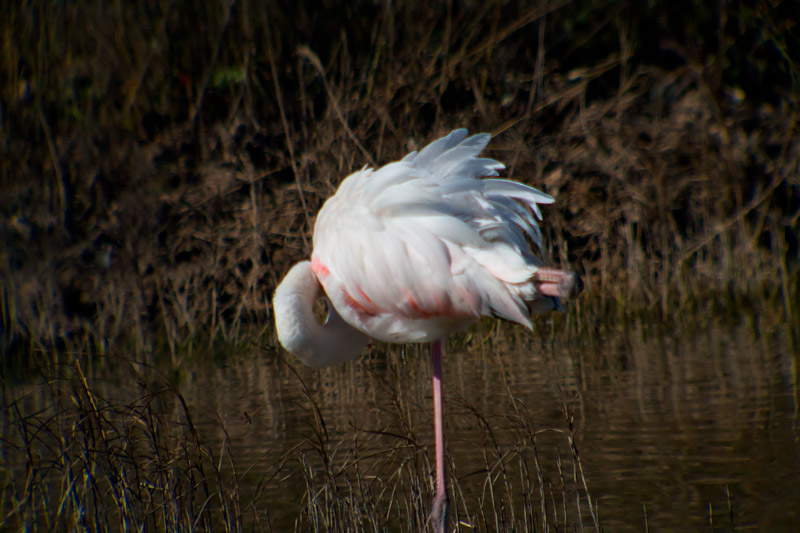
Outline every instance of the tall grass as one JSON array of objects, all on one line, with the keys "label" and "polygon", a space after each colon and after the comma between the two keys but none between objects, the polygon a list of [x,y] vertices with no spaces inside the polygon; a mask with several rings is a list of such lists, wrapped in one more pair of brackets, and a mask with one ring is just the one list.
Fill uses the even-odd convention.
[{"label": "tall grass", "polygon": [[[105,369],[95,367],[87,357],[72,353],[69,362],[32,361],[21,383],[4,386],[2,424],[0,498],[0,527],[12,530],[45,529],[103,531],[111,525],[121,531],[152,530],[286,530],[288,517],[296,513],[293,526],[296,531],[376,531],[425,530],[428,523],[435,472],[428,423],[419,424],[422,398],[417,379],[405,375],[416,362],[406,361],[400,351],[393,349],[377,367],[371,364],[353,392],[360,407],[349,428],[321,403],[325,397],[288,363],[277,364],[270,372],[283,373],[282,386],[300,391],[305,422],[297,443],[279,450],[267,442],[242,459],[243,446],[258,436],[247,429],[265,417],[244,412],[245,421],[229,434],[224,416],[214,422],[197,398],[184,396],[185,378],[167,376],[139,361],[117,359]],[[491,408],[456,394],[448,406],[454,428],[451,449],[468,449],[455,454],[473,460],[450,462],[452,520],[458,531],[485,530],[507,531],[599,528],[598,511],[586,481],[568,405],[562,408],[566,417],[558,427],[537,427],[525,403],[507,390],[499,391]],[[472,433],[477,428],[480,439],[459,440],[457,427]],[[266,454],[269,464],[248,463]],[[375,395],[381,399],[370,407],[365,398]],[[215,390],[221,397],[231,391]]]},{"label": "tall grass", "polygon": [[10,530],[65,530],[106,531],[112,526],[120,531],[163,530],[167,531],[210,530],[238,531],[242,520],[236,468],[227,446],[212,451],[202,442],[185,400],[179,391],[162,380],[153,379],[153,371],[140,363],[122,361],[123,375],[136,380],[122,391],[87,377],[77,356],[70,364],[53,364],[28,370],[42,373],[43,383],[28,386],[22,395],[19,387],[3,386],[2,445],[3,466],[2,493],[0,497],[0,525]]},{"label": "tall grass", "polygon": [[[582,345],[597,342],[597,333],[638,326],[667,329],[713,313],[735,315],[743,308],[777,309],[783,324],[795,324],[800,303],[797,272],[800,157],[798,61],[800,50],[792,2],[687,6],[580,2],[500,3],[352,2],[309,9],[301,3],[239,1],[56,3],[41,0],[7,5],[0,50],[0,239],[0,355],[3,375],[1,526],[13,529],[103,529],[118,522],[121,530],[271,529],[270,512],[241,490],[241,474],[228,447],[210,450],[178,387],[149,364],[180,374],[200,351],[220,357],[257,336],[272,343],[270,294],[290,264],[309,254],[314,214],[346,174],[365,165],[389,162],[458,126],[495,134],[487,153],[507,164],[506,176],[544,189],[558,201],[544,213],[548,260],[581,271],[588,289],[566,316],[551,320],[549,334]],[[540,431],[509,388],[503,397],[508,417],[492,421],[468,402],[457,403],[461,414],[482,430],[481,467],[465,473],[452,463],[454,524],[463,531],[597,528],[600,521],[583,475],[569,408],[559,431]],[[296,530],[385,529],[389,523],[420,530],[426,524],[432,478],[427,448],[409,419],[408,399],[394,391],[395,425],[345,444],[330,434],[312,395],[307,396],[314,422],[305,446],[286,453],[273,475],[291,463],[301,472],[306,496]],[[122,389],[95,380],[85,367],[120,352],[127,372]],[[483,480],[479,499],[466,488],[477,476]]]},{"label": "tall grass", "polygon": [[166,344],[174,355],[187,346],[187,339],[240,339],[245,326],[270,324],[269,295],[288,265],[308,254],[314,213],[346,174],[366,164],[386,163],[459,125],[495,133],[489,154],[507,163],[507,176],[538,186],[558,198],[545,214],[552,261],[584,271],[589,291],[581,304],[584,327],[652,310],[662,317],[718,299],[734,303],[749,294],[765,295],[796,317],[798,170],[796,36],[782,13],[788,2],[762,10],[730,5],[685,10],[625,3],[610,7],[579,3],[441,5],[356,3],[308,12],[298,4],[224,1],[198,6],[177,2],[91,4],[38,2],[9,5],[0,67],[7,82],[0,88],[3,198],[0,208],[5,248],[1,251],[3,350],[60,347],[102,352],[121,341],[139,351]]},{"label": "tall grass", "polygon": [[[389,412],[382,413],[380,430],[369,430],[357,424],[348,438],[332,437],[321,414],[323,410],[304,384],[308,402],[315,415],[306,446],[299,453],[306,486],[302,512],[295,527],[301,531],[385,531],[421,531],[430,527],[431,495],[435,489],[433,454],[428,434],[420,435],[418,427],[410,422],[413,418],[410,398],[398,386],[404,379],[394,373],[408,371],[395,354],[387,354],[389,366],[399,365],[387,374],[372,373],[370,386],[376,386],[383,399],[375,407],[386,404]],[[456,399],[450,408],[450,415],[462,430],[464,425],[478,427],[483,438],[476,442],[459,442],[456,431],[450,446],[467,446],[474,458],[468,466],[449,462],[451,520],[457,530],[526,531],[588,528],[600,530],[600,523],[585,478],[571,422],[566,419],[563,430],[538,429],[524,403],[509,392],[497,396],[507,414],[501,419],[488,419],[484,408],[464,398]],[[542,458],[537,447],[543,440],[547,449],[557,449]]]}]

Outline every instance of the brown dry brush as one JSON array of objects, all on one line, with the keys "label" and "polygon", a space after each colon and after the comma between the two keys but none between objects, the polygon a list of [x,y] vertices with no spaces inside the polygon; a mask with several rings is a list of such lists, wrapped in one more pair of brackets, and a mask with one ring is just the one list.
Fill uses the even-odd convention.
[{"label": "brown dry brush", "polygon": [[[797,124],[799,40],[792,1],[702,5],[573,2],[509,3],[352,2],[324,7],[250,1],[57,3],[42,0],[6,6],[0,51],[0,279],[4,480],[0,502],[3,526],[101,529],[108,523],[166,529],[238,528],[243,515],[258,508],[241,500],[232,457],[210,451],[197,434],[179,392],[142,378],[139,390],[121,398],[83,376],[79,353],[171,354],[176,368],[185,354],[213,339],[232,344],[271,330],[270,294],[288,265],[309,254],[314,215],[345,175],[361,167],[389,162],[458,126],[496,134],[487,154],[507,163],[506,175],[554,194],[558,202],[545,210],[545,234],[551,260],[583,272],[588,290],[564,322],[579,333],[646,318],[661,324],[680,315],[767,302],[795,321],[798,312],[797,229],[800,210],[800,137]],[[545,475],[536,450],[541,438],[526,414],[510,406],[516,417],[500,428],[472,415],[484,432],[485,472],[454,475],[454,521],[487,529],[575,527],[573,511],[597,525],[572,435],[565,431],[558,475]],[[309,499],[298,528],[382,528],[392,516],[419,530],[427,519],[430,461],[411,429],[400,424],[386,429],[398,438],[382,457],[363,456],[361,442],[331,459],[340,445],[319,429],[299,456]],[[8,369],[37,351],[71,354],[21,398],[4,387],[23,380]],[[486,475],[480,509],[469,509],[463,486],[474,475]],[[386,471],[384,487],[364,472]],[[513,487],[525,487],[523,502],[515,500]]]},{"label": "brown dry brush", "polygon": [[508,163],[507,175],[546,190],[558,199],[545,213],[552,260],[584,271],[590,288],[581,305],[585,326],[653,308],[663,317],[709,299],[765,295],[795,316],[798,193],[798,40],[789,3],[685,8],[546,2],[528,6],[496,3],[433,6],[423,2],[386,5],[364,2],[319,9],[244,1],[185,5],[181,2],[55,4],[43,1],[12,5],[4,22],[2,109],[2,262],[3,351],[29,346],[72,347],[102,352],[122,338],[139,351],[155,346],[186,350],[195,338],[236,340],[245,325],[269,329],[271,291],[289,264],[309,254],[313,215],[346,174],[366,164],[384,163],[458,126],[497,134],[488,154]]}]

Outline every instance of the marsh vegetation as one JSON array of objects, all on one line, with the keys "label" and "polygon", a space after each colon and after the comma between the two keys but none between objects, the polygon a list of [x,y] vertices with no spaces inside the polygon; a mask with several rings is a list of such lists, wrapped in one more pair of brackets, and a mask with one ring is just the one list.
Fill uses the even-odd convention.
[{"label": "marsh vegetation", "polygon": [[797,524],[798,426],[798,216],[800,212],[800,151],[797,17],[789,2],[649,5],[645,3],[351,3],[318,7],[272,2],[160,2],[56,3],[40,1],[8,5],[0,61],[0,177],[2,414],[0,523],[4,529],[119,529],[406,530],[424,527],[432,490],[427,358],[415,347],[374,346],[362,361],[317,373],[301,367],[278,349],[271,324],[270,295],[287,267],[309,253],[314,214],[348,172],[395,159],[458,126],[495,134],[488,154],[508,165],[505,175],[537,187],[557,198],[545,212],[544,237],[552,261],[583,273],[587,292],[567,312],[538,319],[533,335],[512,325],[483,322],[449,345],[447,407],[454,524],[460,531],[622,528],[777,528]]}]

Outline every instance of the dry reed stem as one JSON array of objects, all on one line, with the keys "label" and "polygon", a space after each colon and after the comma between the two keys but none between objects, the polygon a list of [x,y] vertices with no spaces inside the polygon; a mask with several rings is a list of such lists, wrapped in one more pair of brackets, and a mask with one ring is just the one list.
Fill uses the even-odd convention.
[{"label": "dry reed stem", "polygon": [[[0,263],[6,306],[15,310],[3,332],[4,346],[57,346],[79,338],[99,348],[125,342],[127,336],[144,349],[163,342],[174,350],[192,336],[234,340],[269,321],[269,294],[287,266],[308,253],[313,214],[346,173],[365,165],[386,162],[457,125],[492,131],[498,136],[489,151],[510,152],[508,174],[557,195],[557,208],[548,210],[546,232],[554,260],[574,265],[588,277],[579,327],[584,330],[599,322],[626,319],[656,302],[662,318],[697,303],[699,291],[772,293],[775,286],[790,318],[794,315],[796,257],[798,136],[795,131],[797,93],[779,84],[777,98],[758,101],[739,88],[707,64],[741,53],[732,45],[731,6],[715,30],[726,38],[704,58],[670,40],[670,52],[683,61],[664,66],[653,60],[634,24],[619,8],[603,12],[581,4],[575,15],[597,19],[566,44],[561,35],[575,24],[559,2],[527,7],[513,14],[495,5],[475,6],[474,18],[445,5],[439,18],[417,5],[383,7],[365,32],[335,35],[324,47],[316,41],[296,42],[279,9],[269,14],[250,4],[219,0],[205,14],[224,13],[209,36],[199,35],[191,21],[170,21],[168,5],[148,18],[131,6],[116,5],[119,17],[130,9],[134,26],[119,18],[106,22],[122,29],[121,41],[99,52],[86,46],[84,33],[55,25],[62,15],[90,20],[100,15],[84,5],[45,8],[38,35],[43,47],[9,47],[2,63],[13,81],[1,94],[11,114],[1,126],[13,139],[13,153],[27,160],[5,172],[9,198],[1,212],[7,248]],[[78,72],[54,69],[21,74],[11,67],[25,62],[51,67],[62,53],[72,54]],[[96,114],[68,115],[76,85],[84,84]],[[120,112],[98,95],[116,78],[123,78]],[[193,48],[164,50],[162,41],[182,27]],[[24,24],[30,14],[18,6],[15,19],[32,39],[35,32]],[[52,176],[37,190],[24,187],[31,175]],[[186,66],[194,61],[203,67],[195,81]],[[785,39],[778,26],[768,29],[771,39]],[[251,47],[262,32],[267,45],[262,49]],[[175,64],[176,76],[167,75],[164,64]],[[779,276],[766,276],[777,263]]]},{"label": "dry reed stem", "polygon": [[[239,500],[237,467],[227,437],[213,454],[202,439],[179,392],[143,378],[135,398],[120,401],[89,378],[81,362],[121,352],[152,362],[167,354],[176,373],[202,353],[216,355],[262,334],[273,344],[269,295],[288,266],[309,253],[313,214],[346,174],[365,165],[391,161],[458,126],[496,134],[487,154],[508,163],[508,175],[554,194],[558,204],[545,212],[549,259],[582,272],[587,292],[566,317],[553,318],[544,332],[582,347],[640,324],[649,331],[698,328],[697,319],[753,306],[780,310],[780,324],[796,323],[800,152],[796,74],[797,38],[780,19],[785,2],[757,16],[742,6],[719,5],[719,13],[673,15],[666,7],[554,2],[531,6],[410,3],[337,7],[310,19],[301,4],[275,5],[219,0],[194,10],[175,2],[149,5],[116,1],[101,9],[89,4],[36,2],[9,7],[0,65],[5,82],[0,89],[0,178],[2,182],[0,272],[0,358],[13,369],[37,353],[47,380],[35,389],[52,404],[39,406],[3,391],[6,410],[2,443],[21,475],[5,480],[1,518],[8,527],[95,528],[116,519],[124,529],[219,526],[237,530],[244,510],[258,507]],[[309,499],[297,527],[381,528],[392,517],[402,516],[411,530],[425,527],[432,465],[405,393],[386,383],[394,414],[391,423],[344,446],[332,437],[310,390],[305,389],[313,422],[304,448],[287,451],[272,476],[297,463],[304,472]],[[599,528],[597,504],[591,499],[571,426],[562,433],[573,471],[558,458],[554,482],[530,416],[505,384],[510,417],[498,428],[469,403],[457,404],[484,433],[483,509],[469,507],[468,473],[452,487],[457,528],[569,527],[567,506]],[[498,324],[451,341],[478,349],[496,343],[502,329]],[[383,463],[364,440],[393,437]],[[563,500],[558,514],[556,482],[574,489],[574,505]],[[382,481],[369,475],[375,466],[389,474]],[[524,502],[511,497],[524,485]]]}]

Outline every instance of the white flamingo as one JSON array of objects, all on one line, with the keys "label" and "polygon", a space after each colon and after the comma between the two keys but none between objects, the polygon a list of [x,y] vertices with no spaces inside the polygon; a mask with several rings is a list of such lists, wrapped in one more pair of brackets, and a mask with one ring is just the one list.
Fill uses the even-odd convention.
[{"label": "white flamingo", "polygon": [[[533,214],[541,221],[539,205],[553,203],[553,198],[528,186],[508,180],[478,178],[498,175],[504,164],[478,155],[492,137],[487,132],[469,137],[466,129],[458,129],[421,150],[375,170],[366,167],[348,176],[321,208],[314,228],[312,261],[302,261],[292,267],[276,290],[273,301],[278,338],[285,349],[311,367],[321,367],[356,359],[367,345],[370,337],[389,343],[432,342],[433,388],[437,487],[431,515],[436,532],[447,529],[448,505],[445,479],[441,389],[441,343],[450,332],[463,329],[482,316],[497,316],[532,328],[530,314],[560,308],[558,297],[575,297],[583,287],[576,273],[544,267],[534,252],[541,250],[541,233]],[[327,321],[322,326],[315,318],[312,307],[323,291],[329,301]]]}]

